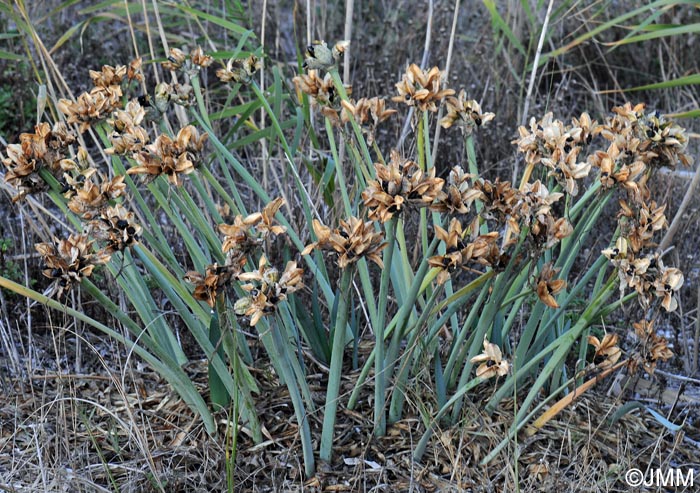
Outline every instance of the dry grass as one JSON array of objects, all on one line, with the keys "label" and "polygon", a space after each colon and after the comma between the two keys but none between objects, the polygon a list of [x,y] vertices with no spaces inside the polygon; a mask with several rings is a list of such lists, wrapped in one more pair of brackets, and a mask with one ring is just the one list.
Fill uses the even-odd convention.
[{"label": "dry grass", "polygon": [[[494,386],[487,383],[467,406],[459,428],[439,430],[421,463],[411,461],[412,448],[424,430],[418,412],[388,428],[387,437],[374,439],[371,427],[371,388],[363,396],[359,410],[340,410],[334,464],[322,466],[312,480],[301,479],[301,446],[288,394],[261,360],[255,373],[261,385],[258,407],[267,439],[256,445],[241,428],[233,484],[235,492],[319,491],[427,491],[514,491],[518,483],[521,491],[629,492],[623,474],[630,468],[700,468],[700,424],[697,419],[700,391],[696,381],[689,384],[679,399],[667,392],[664,397],[677,401],[669,420],[683,425],[683,431],[671,434],[648,414],[630,413],[611,426],[607,420],[632,393],[631,389],[619,397],[604,394],[603,388],[581,399],[531,438],[523,436],[485,467],[478,463],[503,437],[513,418],[513,401],[506,401],[493,416],[483,415],[478,395],[487,398]],[[57,326],[43,335],[35,335],[34,347],[46,350],[34,354],[34,361],[22,354],[19,367],[5,367],[2,377],[2,399],[0,413],[0,490],[11,492],[139,492],[154,491],[183,492],[226,491],[225,415],[220,415],[219,436],[210,437],[187,407],[157,375],[104,341],[86,333],[81,374],[72,373],[75,333]],[[637,398],[660,410],[665,405],[647,385],[636,388]],[[428,409],[433,405],[429,389],[411,395],[413,410]],[[187,370],[200,389],[206,389],[206,367],[202,361]],[[348,368],[341,390],[351,392],[357,374]],[[322,367],[308,371],[319,390],[326,373]],[[320,417],[312,417],[314,439],[320,438]]]}]

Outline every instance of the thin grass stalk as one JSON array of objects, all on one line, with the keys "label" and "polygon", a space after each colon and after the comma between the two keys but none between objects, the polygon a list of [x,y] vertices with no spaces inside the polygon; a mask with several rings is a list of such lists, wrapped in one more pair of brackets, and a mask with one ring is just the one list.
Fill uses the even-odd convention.
[{"label": "thin grass stalk", "polygon": [[338,305],[333,337],[333,344],[328,382],[326,392],[326,401],[322,432],[320,454],[321,460],[330,463],[332,456],[332,449],[339,396],[340,383],[342,375],[342,367],[345,342],[346,329],[348,317],[349,298],[354,266],[350,265],[344,269],[341,276]]},{"label": "thin grass stalk", "polygon": [[[467,152],[467,156],[469,173],[473,175],[477,180],[480,176],[477,161],[473,133],[469,133],[465,138],[465,147]],[[480,234],[488,234],[488,226],[485,220],[480,224]],[[480,214],[483,209],[483,205],[479,199],[475,203],[475,207],[477,214]],[[508,230],[506,230],[505,236],[507,240],[509,236]]]},{"label": "thin grass stalk", "polygon": [[[231,397],[226,389],[222,379],[212,366],[208,365],[208,382],[210,394],[210,400],[215,410],[219,411],[224,409],[231,403]],[[224,310],[224,298],[222,293],[217,297],[215,309],[212,312],[211,320],[209,326],[209,342],[216,348],[215,353],[224,361],[224,349],[221,343],[222,335],[220,321],[220,315]],[[239,394],[236,391],[234,395]]]},{"label": "thin grass stalk", "polygon": [[[146,203],[140,191],[131,177],[126,172],[126,168],[119,157],[114,156],[112,160],[112,166],[117,175],[125,176],[124,182],[126,183],[131,193],[131,197],[137,202],[139,212],[145,215],[147,221],[150,226],[148,230],[144,229],[144,237],[153,239],[148,244],[157,251],[168,265],[175,266],[179,265],[172,249],[168,247],[169,243],[164,234],[150,207]],[[95,127],[99,134],[102,131],[100,127]]]},{"label": "thin grass stalk", "polygon": [[349,217],[352,215],[352,209],[347,189],[348,189],[343,170],[342,162],[340,162],[335,142],[333,129],[329,119],[325,117],[325,125],[327,136],[328,138],[332,156],[334,160],[336,173],[336,177],[338,181],[338,186],[340,189],[346,216]]},{"label": "thin grass stalk", "polygon": [[308,224],[312,224],[312,219],[310,199],[307,194],[296,169],[293,159],[294,155],[289,147],[277,117],[259,87],[253,82],[250,86],[266,110],[273,126],[277,134],[287,159],[287,163],[299,191],[298,196],[303,208],[305,217]]},{"label": "thin grass stalk", "polygon": [[[210,340],[207,328],[210,324],[210,314],[205,312],[200,302],[196,301],[183,285],[168,272],[149,251],[137,245],[135,249],[141,260],[148,270],[153,276],[182,319],[188,329],[202,349],[209,357],[210,364],[217,373],[231,396],[238,392],[242,392],[245,400],[245,418],[249,421],[255,440],[261,440],[262,434],[252,401],[251,392],[257,392],[257,387],[252,376],[244,365],[240,365],[234,382],[229,370],[222,360],[215,352],[215,346]],[[102,298],[101,304],[111,311],[117,307],[108,308],[112,303]],[[233,365],[238,358],[237,354],[229,353],[229,358]]]},{"label": "thin grass stalk", "polygon": [[315,412],[315,407],[309,386],[306,380],[306,373],[303,367],[303,358],[299,355],[295,356],[292,345],[289,340],[290,335],[296,343],[298,348],[300,348],[299,335],[293,322],[289,312],[289,305],[280,306],[277,320],[278,322],[277,326],[280,327],[279,322],[281,321],[286,334],[288,335],[284,337],[285,349],[289,356],[289,361],[295,377],[301,391],[302,396],[306,402],[309,412]]},{"label": "thin grass stalk", "polygon": [[456,382],[457,374],[456,369],[462,366],[465,357],[461,354],[466,347],[464,343],[467,336],[471,333],[471,329],[477,316],[481,310],[482,305],[487,295],[491,285],[491,281],[488,281],[480,290],[476,301],[472,304],[467,317],[461,329],[454,339],[447,363],[443,373],[445,378],[448,383],[448,388],[454,388]]},{"label": "thin grass stalk", "polygon": [[411,286],[413,275],[411,265],[408,257],[409,253],[404,228],[404,222],[402,218],[399,218],[396,234],[396,238],[398,246],[399,261],[402,267],[403,279],[403,286]]},{"label": "thin grass stalk", "polygon": [[238,435],[238,400],[237,395],[233,398],[231,411],[229,415],[230,417],[227,421],[226,433],[224,437],[226,481],[228,493],[233,493],[235,467],[237,455]]},{"label": "thin grass stalk", "polygon": [[[421,171],[426,172],[429,165],[426,161],[427,156],[429,155],[426,151],[426,129],[428,128],[427,119],[427,111],[425,111],[419,116],[416,136],[417,140],[418,164]],[[425,208],[420,208],[420,216],[419,229],[421,237],[421,244],[424,252],[427,251],[428,246],[427,231],[427,214]]]},{"label": "thin grass stalk", "polygon": [[[529,376],[532,361],[538,359],[547,348],[552,348],[552,343],[543,348],[542,347],[544,337],[550,331],[550,327],[565,313],[569,305],[583,290],[591,279],[602,267],[608,260],[601,255],[594,265],[581,279],[564,300],[559,300],[559,306],[546,324],[542,325],[535,313],[533,316],[535,320],[532,324],[528,323],[518,344],[514,358],[514,364],[522,362],[518,375],[521,380]],[[485,407],[487,413],[493,412],[499,401],[503,399],[510,391],[514,383],[512,377],[508,378],[494,394]],[[533,336],[537,336],[531,344]]]},{"label": "thin grass stalk", "polygon": [[[445,80],[449,80],[449,75],[453,53],[454,43],[456,36],[456,30],[458,22],[460,7],[460,0],[455,0],[453,12],[453,17],[445,64],[444,73]],[[440,135],[442,127],[439,123],[437,123],[433,139],[433,149],[431,157],[431,161],[434,163],[437,158],[437,152],[440,140]],[[444,106],[440,105],[437,116],[436,121],[440,122],[443,116]]]},{"label": "thin grass stalk", "polygon": [[[335,163],[336,175],[341,193],[346,216],[349,217],[353,215],[350,199],[347,190],[347,184],[345,178],[342,164],[339,159],[332,128],[330,121],[326,117],[325,125],[332,155]],[[377,326],[377,311],[374,299],[374,292],[372,288],[368,265],[364,258],[358,262],[358,269],[370,317],[373,326]]]},{"label": "thin grass stalk", "polygon": [[[477,328],[471,336],[471,341],[462,372],[457,388],[461,388],[468,383],[473,364],[470,360],[477,355],[482,349],[484,339],[493,328],[494,318],[507,292],[503,287],[508,286],[509,282],[499,283],[497,279],[494,283],[493,290],[486,303],[486,308],[481,314],[477,323]],[[458,420],[462,409],[463,397],[454,400],[454,404],[451,417],[451,423],[455,424]]]}]

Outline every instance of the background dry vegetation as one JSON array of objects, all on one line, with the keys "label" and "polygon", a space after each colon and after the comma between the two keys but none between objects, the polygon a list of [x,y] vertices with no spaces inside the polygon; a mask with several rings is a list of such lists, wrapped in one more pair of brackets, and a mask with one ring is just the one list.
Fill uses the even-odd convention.
[{"label": "background dry vegetation", "polygon": [[[224,424],[218,437],[209,437],[199,421],[155,372],[119,345],[62,313],[45,310],[10,292],[0,290],[0,491],[174,491],[251,491],[470,491],[514,491],[517,481],[523,491],[629,491],[620,476],[630,467],[693,467],[700,483],[700,375],[698,361],[700,283],[699,199],[696,192],[680,217],[670,257],[686,275],[679,308],[661,329],[671,341],[676,357],[660,367],[655,376],[626,386],[624,381],[609,382],[565,411],[541,433],[514,444],[485,467],[477,460],[501,439],[514,413],[507,403],[491,417],[480,415],[478,403],[467,404],[462,426],[438,433],[435,446],[421,464],[411,462],[411,448],[421,435],[419,419],[405,419],[382,440],[371,439],[371,406],[342,414],[337,450],[348,460],[318,472],[318,480],[305,484],[300,478],[300,446],[289,398],[261,356],[253,371],[263,390],[258,405],[268,440],[256,446],[243,429],[234,462]],[[700,83],[626,92],[640,86],[661,83],[700,73],[700,31],[614,47],[645,15],[617,24],[574,46],[568,44],[611,19],[642,6],[644,2],[567,1],[550,14],[543,54],[569,46],[537,69],[531,94],[527,88],[547,5],[546,1],[462,2],[453,33],[454,2],[446,1],[355,1],[350,52],[350,81],[356,96],[393,96],[394,86],[410,62],[444,68],[451,36],[454,40],[448,84],[464,88],[497,118],[477,136],[477,157],[485,176],[510,178],[519,166],[512,143],[519,125],[550,110],[563,121],[586,111],[598,119],[625,101],[641,102],[667,115],[700,109]],[[91,2],[25,1],[28,14],[59,72],[75,95],[88,87],[87,69],[126,63],[134,56],[131,31],[120,2]],[[278,67],[289,90],[307,39],[343,40],[346,20],[345,4],[329,2],[254,1],[249,2],[189,2],[199,10],[216,12],[223,10],[256,33],[266,49],[266,84],[271,84],[271,67]],[[0,23],[0,144],[16,142],[20,132],[31,131],[36,119],[37,80],[50,80],[34,42],[18,28],[9,12],[17,7],[4,1]],[[42,290],[45,284],[33,245],[62,230],[49,201],[35,200],[14,206],[7,191],[0,191],[0,275]],[[220,27],[185,16],[160,0],[162,26],[171,46],[232,47]],[[673,219],[695,173],[692,169],[663,174],[655,183],[656,193],[668,203],[667,216]],[[692,2],[679,2],[670,8],[659,8],[655,23],[663,26],[699,24],[700,7]],[[439,174],[466,160],[458,133],[443,132],[436,164]],[[241,150],[241,161],[262,177],[262,165],[284,169],[284,164],[265,160],[267,149],[259,143]],[[636,409],[609,424],[619,407],[632,399],[650,406],[682,429],[672,432],[650,414]],[[140,52],[149,53],[147,28],[156,29],[153,18],[147,24],[137,1],[131,16]],[[377,136],[383,150],[401,142],[405,112]],[[700,114],[679,121],[691,134],[689,153],[700,162]],[[211,73],[204,75],[213,111],[225,100]],[[96,317],[110,318],[76,292],[69,302]],[[205,361],[186,369],[203,393],[207,385]],[[193,360],[202,357],[183,331],[181,341]],[[624,333],[628,313],[623,314],[607,328]],[[270,189],[293,186],[270,178]],[[508,28],[508,36],[494,18],[494,10]],[[409,397],[420,408],[421,389]],[[316,378],[320,382],[324,371],[319,365]],[[602,239],[588,248],[602,249]],[[352,390],[352,380],[346,380],[344,390]],[[415,152],[406,144],[403,153]]]}]

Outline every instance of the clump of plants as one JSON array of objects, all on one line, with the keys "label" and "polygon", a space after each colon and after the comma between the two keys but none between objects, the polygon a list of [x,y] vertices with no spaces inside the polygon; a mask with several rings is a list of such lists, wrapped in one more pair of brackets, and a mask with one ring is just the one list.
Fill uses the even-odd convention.
[{"label": "clump of plants", "polygon": [[[263,64],[256,54],[239,52],[215,72],[220,82],[245,103],[227,112],[244,143],[266,138],[295,188],[296,197],[272,198],[234,149],[243,145],[216,133],[199,74],[219,62],[199,49],[171,51],[162,67],[186,82],[158,84],[148,99],[138,96],[143,78],[141,61],[89,72],[95,87],[74,100],[55,101],[61,116],[55,123],[42,123],[4,151],[5,180],[17,190],[16,201],[47,192],[75,230],[36,246],[49,287],[43,294],[0,277],[0,285],[79,318],[128,345],[159,371],[199,415],[210,432],[215,433],[214,410],[231,406],[256,440],[262,440],[250,346],[260,342],[281,382],[287,387],[299,428],[306,474],[314,475],[316,458],[331,462],[339,406],[355,408],[368,387],[372,389],[374,433],[378,436],[407,415],[407,397],[415,380],[429,378],[432,393],[420,416],[425,431],[413,454],[419,461],[437,425],[455,425],[462,417],[462,407],[480,385],[492,388],[484,409],[488,414],[518,389],[527,388],[506,439],[482,459],[488,462],[528,423],[534,431],[596,381],[623,368],[653,372],[657,363],[673,356],[665,340],[653,330],[663,313],[675,310],[684,275],[655,250],[655,238],[666,226],[665,205],[657,203],[648,185],[660,167],[689,166],[684,129],[657,112],[627,102],[599,121],[584,113],[566,124],[549,113],[519,129],[513,145],[526,166],[520,184],[482,177],[475,150],[479,128],[497,118],[461,91],[445,87],[442,70],[409,65],[389,102],[373,94],[354,99],[337,72],[348,42],[309,45],[301,74],[293,78],[296,94],[284,94],[282,83],[265,92],[253,80]],[[188,360],[175,335],[176,325],[189,331],[209,360],[209,400],[198,392],[182,368]],[[411,107],[414,154],[379,148],[374,136],[380,124]],[[468,158],[465,163],[434,163],[429,129],[436,124],[461,133]],[[645,316],[627,322],[637,341],[637,347],[623,358],[618,335],[597,330],[612,312],[636,300]],[[364,326],[375,336],[372,354],[358,362],[357,382],[351,395],[340,394],[341,377],[349,363],[349,349],[357,344]],[[103,306],[132,336],[125,338],[112,321],[97,321],[64,305],[67,292],[78,288]],[[591,263],[580,259],[611,203],[617,203],[616,227]],[[313,400],[302,348],[329,367],[322,407]],[[125,312],[90,278],[96,269],[104,268],[130,305]],[[309,147],[328,154],[325,170],[302,164]],[[78,145],[90,133],[108,160],[99,163],[98,152]],[[318,446],[314,445],[311,414],[324,416]],[[258,130],[250,115],[263,110],[270,128]],[[178,319],[161,317],[158,307],[166,297]],[[259,212],[247,209],[253,198],[265,204]]]}]

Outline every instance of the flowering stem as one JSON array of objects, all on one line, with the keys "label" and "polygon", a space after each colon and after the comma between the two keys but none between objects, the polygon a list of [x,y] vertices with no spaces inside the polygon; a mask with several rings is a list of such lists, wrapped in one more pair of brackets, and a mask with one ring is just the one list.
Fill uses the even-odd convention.
[{"label": "flowering stem", "polygon": [[[427,112],[423,112],[421,116],[418,117],[417,138],[418,162],[420,170],[424,172],[428,171],[428,163],[426,163],[426,159],[425,134],[426,128]],[[423,251],[427,251],[428,244],[427,235],[427,216],[425,208],[421,208],[420,213],[420,224],[419,228],[421,233],[421,239]]]},{"label": "flowering stem", "polygon": [[321,441],[320,459],[330,463],[332,455],[332,448],[342,371],[342,367],[349,303],[351,283],[354,268],[352,263],[342,272],[338,297],[338,306],[334,330],[330,369],[326,395],[326,401]]},{"label": "flowering stem", "polygon": [[444,285],[439,285],[433,292],[427,302],[420,317],[413,327],[408,341],[406,345],[407,349],[402,358],[403,362],[400,366],[396,379],[395,390],[392,395],[389,412],[389,423],[396,423],[401,417],[406,394],[406,382],[411,367],[410,363],[414,351],[418,344],[417,341],[423,327],[427,322],[432,313],[432,309],[436,301],[444,289]]},{"label": "flowering stem", "polygon": [[345,209],[345,213],[348,217],[352,215],[352,210],[349,197],[347,190],[347,186],[343,170],[343,163],[341,163],[339,158],[335,143],[333,128],[330,121],[327,117],[325,120],[325,125],[327,136],[329,140],[330,147],[333,158],[335,164],[336,176],[341,193]]},{"label": "flowering stem", "polygon": [[[374,177],[374,172],[373,161],[369,152],[365,139],[359,126],[351,114],[349,119],[357,140],[361,148],[364,160],[371,176]],[[329,71],[334,82],[335,87],[342,100],[349,101],[349,99],[343,83],[338,72],[337,67],[333,67]]]},{"label": "flowering stem", "polygon": [[[386,432],[386,419],[384,409],[387,374],[385,375],[386,362],[385,355],[385,330],[384,326],[388,297],[388,293],[396,234],[397,218],[393,217],[386,223],[386,236],[387,246],[385,250],[383,259],[384,267],[381,274],[377,316],[377,324],[374,328],[376,353],[375,362],[375,388],[374,429],[376,437],[384,436]],[[396,327],[394,334],[398,333],[399,327]]]},{"label": "flowering stem", "polygon": [[[410,289],[405,301],[401,306],[398,312],[384,330],[384,337],[392,336],[392,342],[388,349],[389,354],[388,361],[392,361],[391,354],[393,346],[394,331],[402,329],[414,307],[417,296],[425,290],[437,273],[431,276],[427,259],[436,248],[439,239],[436,237],[431,244],[421,264],[413,277]],[[375,361],[377,352],[377,347],[375,346],[369,355],[361,371],[349,400],[348,405],[348,409],[353,409],[357,401],[361,389]],[[431,316],[435,314],[437,310],[433,310]],[[368,299],[373,301],[373,297]]]},{"label": "flowering stem", "polygon": [[306,477],[312,477],[315,473],[314,457],[309,423],[308,418],[294,373],[291,367],[291,360],[295,357],[289,353],[288,344],[280,334],[282,323],[278,318],[275,323],[273,322],[270,330],[272,334],[273,345],[278,355],[278,364],[290,395],[295,412],[297,420],[301,429],[301,438]]}]

